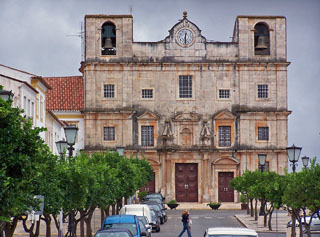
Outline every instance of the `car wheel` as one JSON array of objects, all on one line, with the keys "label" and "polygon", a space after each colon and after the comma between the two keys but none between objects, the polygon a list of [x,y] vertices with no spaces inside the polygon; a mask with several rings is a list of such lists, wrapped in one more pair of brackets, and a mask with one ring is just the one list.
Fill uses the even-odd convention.
[{"label": "car wheel", "polygon": [[164,220],[166,223],[168,219],[167,216],[165,216]]},{"label": "car wheel", "polygon": [[159,225],[156,229],[156,232],[160,232],[160,227]]},{"label": "car wheel", "polygon": [[161,218],[160,220],[160,224],[164,224],[164,218]]}]

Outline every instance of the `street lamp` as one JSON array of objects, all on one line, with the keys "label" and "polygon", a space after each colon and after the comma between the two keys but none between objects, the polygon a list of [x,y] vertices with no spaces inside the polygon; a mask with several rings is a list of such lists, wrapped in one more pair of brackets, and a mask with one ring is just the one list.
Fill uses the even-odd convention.
[{"label": "street lamp", "polygon": [[258,154],[259,164],[261,172],[265,171],[264,170],[264,168],[266,161],[266,156],[268,155],[264,154]]},{"label": "street lamp", "polygon": [[59,140],[61,141],[57,141],[56,144],[58,152],[59,153],[61,157],[65,154],[64,153],[67,149],[68,144],[67,143],[65,140]]},{"label": "street lamp", "polygon": [[289,160],[292,164],[293,169],[292,167],[293,172],[295,172],[296,167],[296,163],[298,162],[300,154],[302,149],[301,147],[297,147],[293,144],[291,147],[287,147],[286,149],[288,153],[288,156]]},{"label": "street lamp", "polygon": [[14,93],[13,95],[12,90],[10,91],[4,90],[0,90],[0,96],[3,100],[8,101],[13,99]]},{"label": "street lamp", "polygon": [[124,153],[125,148],[123,147],[116,147],[116,150],[121,157],[122,155],[123,157]]},{"label": "street lamp", "polygon": [[[67,148],[69,152],[69,158],[71,158],[73,154],[73,150],[74,150],[73,146],[75,143],[76,138],[78,130],[78,129],[75,125],[71,125],[69,126],[64,128],[66,140],[67,145],[69,145],[69,147]],[[75,230],[74,219],[74,213],[72,209],[69,214],[68,229],[68,231],[65,236],[69,236],[72,237],[76,236]]]},{"label": "street lamp", "polygon": [[305,156],[303,158],[302,156],[302,161],[304,168],[307,168],[309,161],[309,157]]},{"label": "street lamp", "polygon": [[[264,154],[258,154],[259,165],[261,173],[263,173],[265,164],[266,162],[266,156],[268,155]],[[264,216],[264,207],[265,205],[263,197],[260,201],[261,201],[260,207],[260,211],[259,215],[262,216]]]}]

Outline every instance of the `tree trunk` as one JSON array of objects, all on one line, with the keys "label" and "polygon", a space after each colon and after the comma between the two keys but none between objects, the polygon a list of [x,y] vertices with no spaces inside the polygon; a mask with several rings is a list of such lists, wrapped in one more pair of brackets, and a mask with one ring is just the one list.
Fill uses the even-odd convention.
[{"label": "tree trunk", "polygon": [[52,218],[51,218],[50,214],[43,214],[44,218],[42,219],[45,221],[46,225],[46,236],[51,236],[51,222]]},{"label": "tree trunk", "polygon": [[86,222],[87,237],[92,237],[92,231],[93,233],[91,223],[93,214],[95,209],[96,208],[92,207],[89,210],[89,212],[86,218],[84,218],[85,224]]},{"label": "tree trunk", "polygon": [[272,219],[272,212],[273,212],[272,210],[269,214],[269,218],[268,223],[269,231],[272,231],[272,221],[271,223]]},{"label": "tree trunk", "polygon": [[257,199],[255,199],[255,206],[254,213],[255,221],[259,220],[258,219],[258,213],[257,208],[258,202],[257,204]]},{"label": "tree trunk", "polygon": [[12,221],[10,224],[10,222],[6,222],[4,229],[5,235],[7,237],[12,237],[15,230],[20,217],[21,216],[15,216]]},{"label": "tree trunk", "polygon": [[101,207],[100,210],[100,222],[101,220],[100,225],[101,226],[104,221],[105,217],[105,212]]},{"label": "tree trunk", "polygon": [[80,236],[83,237],[86,235],[83,233],[85,233],[84,226],[84,219],[81,219],[80,222]]},{"label": "tree trunk", "polygon": [[115,215],[115,204],[113,204],[112,207],[112,215]]},{"label": "tree trunk", "polygon": [[253,199],[250,199],[250,205],[251,213],[251,217],[255,216],[254,215],[253,201]]}]

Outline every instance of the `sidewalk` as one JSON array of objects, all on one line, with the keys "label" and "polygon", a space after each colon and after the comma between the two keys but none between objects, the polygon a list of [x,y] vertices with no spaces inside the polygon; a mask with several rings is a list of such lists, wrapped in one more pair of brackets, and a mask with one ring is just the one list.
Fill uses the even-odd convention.
[{"label": "sidewalk", "polygon": [[290,217],[287,212],[283,211],[278,211],[278,213],[276,213],[276,211],[273,212],[271,223],[272,221],[272,231],[269,231],[269,228],[263,226],[263,216],[259,216],[257,221],[254,220],[254,218],[247,214],[239,214],[235,215],[236,219],[238,219],[245,227],[256,230],[258,232],[282,233],[286,233],[287,229],[287,224],[290,219]]}]

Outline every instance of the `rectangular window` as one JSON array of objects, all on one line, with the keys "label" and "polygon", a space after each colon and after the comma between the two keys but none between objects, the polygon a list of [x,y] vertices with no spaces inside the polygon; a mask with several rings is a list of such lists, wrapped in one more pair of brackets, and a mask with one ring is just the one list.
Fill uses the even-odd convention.
[{"label": "rectangular window", "polygon": [[230,147],[231,145],[231,126],[219,126],[219,146],[222,147]]},{"label": "rectangular window", "polygon": [[219,98],[224,99],[230,98],[230,90],[221,89],[223,90],[219,90]]},{"label": "rectangular window", "polygon": [[104,85],[104,98],[115,98],[115,85],[113,84],[108,84]]},{"label": "rectangular window", "polygon": [[188,76],[179,76],[179,98],[192,98],[192,76],[190,75],[186,75]]},{"label": "rectangular window", "polygon": [[23,104],[23,108],[26,114],[27,100],[25,95],[24,97]]},{"label": "rectangular window", "polygon": [[258,85],[258,98],[268,98],[268,85],[266,84],[260,84],[262,85]]},{"label": "rectangular window", "polygon": [[40,118],[42,122],[43,116],[43,103],[41,100],[40,105]]},{"label": "rectangular window", "polygon": [[258,140],[261,141],[268,141],[269,139],[269,127],[258,127]]},{"label": "rectangular window", "polygon": [[146,146],[151,147],[149,146],[154,146],[154,127],[152,126],[141,126],[141,144],[142,146]]},{"label": "rectangular window", "polygon": [[30,103],[30,99],[28,99],[27,102],[27,107],[26,112],[27,116],[30,116],[30,105],[31,107]]},{"label": "rectangular window", "polygon": [[115,127],[104,127],[104,141],[114,141],[115,139]]},{"label": "rectangular window", "polygon": [[142,98],[145,99],[152,99],[153,97],[153,89],[142,89]]}]

